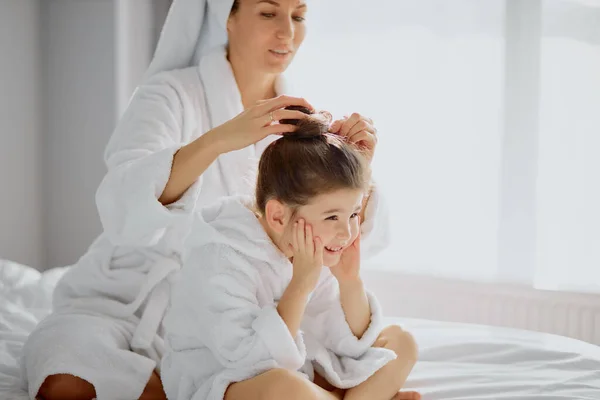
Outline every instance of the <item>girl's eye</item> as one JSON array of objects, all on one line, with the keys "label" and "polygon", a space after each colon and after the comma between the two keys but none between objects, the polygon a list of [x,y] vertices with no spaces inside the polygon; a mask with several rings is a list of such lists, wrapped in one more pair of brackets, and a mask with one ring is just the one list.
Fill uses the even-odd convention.
[{"label": "girl's eye", "polygon": [[303,22],[305,21],[305,17],[303,17],[297,16],[299,17],[294,17],[294,20],[297,22]]},{"label": "girl's eye", "polygon": [[358,217],[358,213],[353,213],[351,216],[351,218],[355,218]]},{"label": "girl's eye", "polygon": [[262,16],[266,18],[272,18],[276,15],[273,13],[261,13]]},{"label": "girl's eye", "polygon": [[331,216],[325,219],[327,220],[334,221],[338,220],[338,217],[336,216]]}]

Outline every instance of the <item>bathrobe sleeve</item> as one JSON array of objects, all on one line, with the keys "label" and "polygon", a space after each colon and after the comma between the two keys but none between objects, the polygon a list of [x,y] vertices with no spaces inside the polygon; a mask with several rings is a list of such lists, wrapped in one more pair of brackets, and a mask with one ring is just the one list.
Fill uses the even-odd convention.
[{"label": "bathrobe sleeve", "polygon": [[178,201],[165,207],[158,200],[169,178],[174,154],[185,144],[183,131],[185,123],[189,123],[193,116],[188,114],[195,111],[193,102],[187,96],[181,96],[185,91],[174,73],[160,73],[138,88],[112,136],[105,152],[105,160],[108,170],[96,193],[96,201],[100,217],[105,231],[115,245],[140,246],[152,246],[160,240],[167,228],[179,219],[187,217],[193,211],[200,188],[201,178],[189,188]]},{"label": "bathrobe sleeve", "polygon": [[381,308],[377,300],[371,293],[367,292],[371,313],[371,319],[370,324],[360,339],[353,334],[348,324],[340,302],[339,287],[337,281],[328,268],[324,268],[319,284],[315,290],[307,306],[302,327],[309,350],[309,355],[315,363],[315,369],[333,385],[340,388],[349,388],[360,384],[388,362],[396,358],[395,352],[387,349],[372,347],[383,328],[383,316]]},{"label": "bathrobe sleeve", "polygon": [[369,260],[385,249],[390,244],[390,215],[384,197],[375,183],[373,186],[365,211],[364,220],[361,225],[361,258],[364,260]]},{"label": "bathrobe sleeve", "polygon": [[[186,336],[197,337],[199,345],[195,348],[189,346],[186,350],[191,358],[193,351],[206,347],[221,366],[243,376],[249,377],[264,371],[259,371],[261,365],[297,370],[305,363],[306,351],[301,333],[294,339],[280,316],[274,304],[261,305],[258,299],[262,284],[256,268],[252,267],[247,259],[227,246],[211,244],[190,252],[184,264],[179,284],[173,288],[174,298],[167,328],[174,332],[185,332]],[[201,323],[192,323],[188,321],[201,321]]]},{"label": "bathrobe sleeve", "polygon": [[311,298],[306,310],[306,316],[310,323],[306,328],[327,348],[340,355],[351,357],[359,357],[371,347],[383,329],[383,316],[381,308],[377,300],[371,293],[367,292],[371,313],[371,323],[360,339],[353,334],[347,322],[340,300],[339,286],[335,278],[328,269],[324,269],[322,277]]}]

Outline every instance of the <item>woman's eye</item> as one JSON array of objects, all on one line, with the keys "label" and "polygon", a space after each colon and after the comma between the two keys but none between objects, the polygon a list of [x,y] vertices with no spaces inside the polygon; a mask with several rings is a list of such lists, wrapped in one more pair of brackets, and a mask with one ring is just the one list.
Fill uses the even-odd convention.
[{"label": "woman's eye", "polygon": [[303,22],[305,21],[305,17],[303,17],[297,16],[299,17],[294,17],[294,20],[297,22]]},{"label": "woman's eye", "polygon": [[351,218],[355,218],[358,217],[358,213],[353,213],[351,216]]},{"label": "woman's eye", "polygon": [[334,221],[338,220],[338,217],[336,216],[331,216],[325,219],[327,220]]},{"label": "woman's eye", "polygon": [[272,18],[276,15],[273,13],[261,13],[262,16],[266,18]]}]

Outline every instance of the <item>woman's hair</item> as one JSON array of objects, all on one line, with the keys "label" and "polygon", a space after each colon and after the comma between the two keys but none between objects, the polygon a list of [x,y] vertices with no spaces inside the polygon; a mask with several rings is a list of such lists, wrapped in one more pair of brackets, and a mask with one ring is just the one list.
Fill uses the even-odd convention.
[{"label": "woman's hair", "polygon": [[238,11],[239,7],[239,0],[234,0],[230,13],[230,15],[232,15],[236,13]]},{"label": "woman's hair", "polygon": [[[297,125],[296,131],[285,135],[268,146],[260,157],[256,189],[256,201],[257,211],[264,215],[267,201],[276,199],[293,208],[308,204],[312,197],[341,189],[354,189],[367,190],[370,178],[369,168],[364,158],[354,146],[345,142],[340,136],[328,133],[328,126],[314,117],[295,120],[281,120],[281,124],[292,124]],[[303,107],[290,106],[286,109],[300,110],[309,115],[309,110]]]}]

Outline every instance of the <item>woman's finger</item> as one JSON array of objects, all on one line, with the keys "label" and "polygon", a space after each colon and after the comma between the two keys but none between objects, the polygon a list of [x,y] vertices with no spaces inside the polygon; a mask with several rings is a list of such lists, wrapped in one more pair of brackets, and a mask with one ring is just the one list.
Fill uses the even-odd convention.
[{"label": "woman's finger", "polygon": [[332,123],[329,129],[329,132],[336,134],[339,134],[339,131],[344,123],[348,119],[344,118],[343,119],[337,120]]},{"label": "woman's finger", "polygon": [[357,144],[361,142],[367,145],[367,147],[371,148],[376,144],[377,140],[376,136],[372,135],[372,134],[365,131],[361,131],[348,138],[348,142],[352,144]]},{"label": "woman's finger", "polygon": [[258,140],[260,140],[270,135],[281,135],[293,132],[297,129],[297,125],[285,124],[274,124],[269,126],[261,128],[261,134]]},{"label": "woman's finger", "polygon": [[265,116],[261,117],[263,122],[263,126],[271,125],[271,123],[278,122],[282,120],[296,120],[306,118],[310,116],[302,112],[303,111],[291,110],[280,109],[274,111],[268,112]]},{"label": "woman's finger", "polygon": [[349,138],[351,137],[355,134],[361,131],[365,131],[373,133],[373,127],[365,120],[361,120],[353,126],[350,130],[346,136]]},{"label": "woman's finger", "polygon": [[294,97],[283,95],[281,95],[266,102],[262,104],[255,106],[254,115],[258,117],[266,114],[270,112],[290,106],[300,106],[305,107],[311,110],[315,109],[303,98]]},{"label": "woman's finger", "polygon": [[342,136],[346,137],[351,129],[361,120],[361,116],[359,114],[355,113],[350,116],[347,121],[345,121],[340,130],[339,134]]}]

